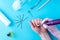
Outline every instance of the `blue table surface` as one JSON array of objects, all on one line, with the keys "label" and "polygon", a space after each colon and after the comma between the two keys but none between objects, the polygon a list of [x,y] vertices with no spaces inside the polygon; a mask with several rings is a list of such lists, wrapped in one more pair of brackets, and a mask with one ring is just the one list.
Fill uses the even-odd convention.
[{"label": "blue table surface", "polygon": [[[29,2],[26,0],[27,1],[23,4],[25,5],[22,5],[22,8],[20,10],[16,11],[12,8],[12,5],[15,0],[0,0],[0,10],[4,12],[3,13],[9,20],[10,18],[11,24],[11,25],[7,27],[0,21],[0,40],[41,40],[41,36],[40,38],[39,35],[32,30],[30,25],[29,22],[30,21],[33,19],[38,18],[44,19],[45,18],[49,18],[56,19],[60,18],[60,10],[59,12],[60,8],[60,0],[50,0],[50,2],[42,8],[39,10],[37,9],[47,0],[42,0],[38,6],[36,6],[32,11],[31,9],[31,13],[28,13],[28,9],[29,11],[30,9],[38,0],[30,0],[30,2]],[[27,19],[23,21],[22,28],[20,27],[22,26],[17,27],[17,24],[15,24],[16,21],[14,20],[19,19],[15,16],[21,15],[21,17],[24,13],[25,16],[23,17],[29,17]],[[13,37],[9,37],[6,35],[10,32],[13,32],[14,34],[14,36]],[[57,38],[52,35],[52,34],[48,32],[52,40],[57,40]],[[59,25],[57,25],[57,28],[60,29]],[[31,17],[31,15],[32,15],[32,16]]]}]

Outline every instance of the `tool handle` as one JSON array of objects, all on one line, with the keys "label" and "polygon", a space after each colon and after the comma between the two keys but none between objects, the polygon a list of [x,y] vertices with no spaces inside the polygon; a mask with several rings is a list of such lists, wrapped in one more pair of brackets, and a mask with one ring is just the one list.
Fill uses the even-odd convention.
[{"label": "tool handle", "polygon": [[45,24],[49,25],[47,26],[51,25],[55,25],[60,24],[60,19],[56,19],[56,20],[49,21],[44,23]]}]

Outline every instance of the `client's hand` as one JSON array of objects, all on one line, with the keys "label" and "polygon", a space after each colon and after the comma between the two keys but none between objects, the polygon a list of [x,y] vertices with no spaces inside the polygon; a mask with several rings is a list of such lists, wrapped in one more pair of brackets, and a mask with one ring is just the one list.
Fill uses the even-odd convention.
[{"label": "client's hand", "polygon": [[43,28],[41,24],[42,20],[38,18],[36,19],[35,19],[31,21],[30,22],[32,29],[36,32],[40,34],[41,32],[45,32],[46,31],[44,27]]}]

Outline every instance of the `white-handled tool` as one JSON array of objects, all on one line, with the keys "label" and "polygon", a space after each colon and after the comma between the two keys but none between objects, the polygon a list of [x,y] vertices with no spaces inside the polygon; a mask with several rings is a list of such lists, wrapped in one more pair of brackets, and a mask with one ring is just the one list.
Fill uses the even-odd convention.
[{"label": "white-handled tool", "polygon": [[0,10],[0,21],[2,21],[6,26],[10,25],[11,22],[10,21]]},{"label": "white-handled tool", "polygon": [[48,0],[43,4],[37,9],[39,10],[47,4],[50,0]]}]

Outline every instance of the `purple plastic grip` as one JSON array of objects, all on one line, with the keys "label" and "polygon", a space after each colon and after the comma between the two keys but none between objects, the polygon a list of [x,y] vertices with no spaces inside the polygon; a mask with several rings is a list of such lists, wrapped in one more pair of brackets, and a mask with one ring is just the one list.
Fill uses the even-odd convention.
[{"label": "purple plastic grip", "polygon": [[47,24],[48,26],[51,25],[55,25],[60,24],[60,19],[55,19],[57,20],[47,21],[43,24]]}]

